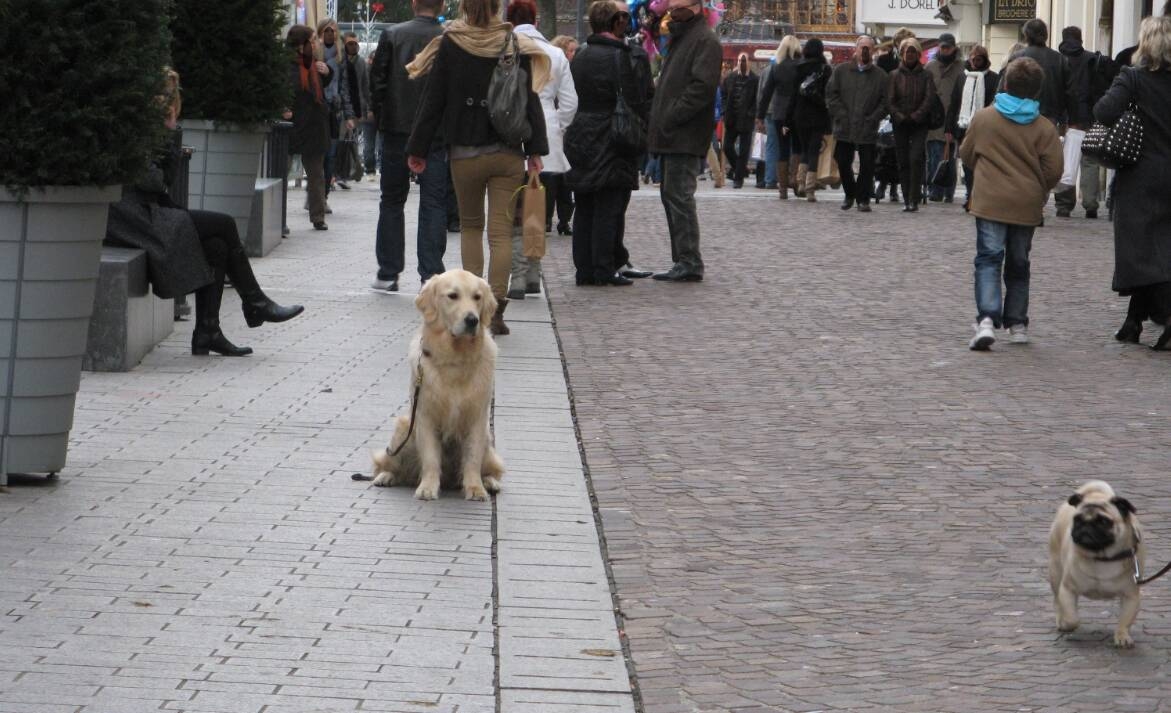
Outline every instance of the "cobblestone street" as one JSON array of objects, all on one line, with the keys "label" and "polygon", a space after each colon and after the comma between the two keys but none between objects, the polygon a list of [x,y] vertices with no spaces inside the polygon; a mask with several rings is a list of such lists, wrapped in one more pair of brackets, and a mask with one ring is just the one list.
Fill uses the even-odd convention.
[{"label": "cobblestone street", "polygon": [[[1085,479],[1105,478],[1136,504],[1146,527],[1152,571],[1171,557],[1171,517],[1168,445],[1171,357],[1112,340],[1126,305],[1109,290],[1113,258],[1109,223],[1052,217],[1034,238],[1030,346],[996,345],[991,353],[969,353],[975,227],[958,205],[931,205],[910,218],[884,202],[870,216],[842,212],[830,195],[814,206],[750,189],[704,193],[699,201],[707,279],[697,286],[640,282],[630,289],[574,287],[567,241],[558,241],[546,272],[585,451],[646,713],[782,711],[1171,711],[1171,601],[1165,581],[1146,587],[1132,652],[1110,648],[1117,604],[1082,601],[1082,629],[1069,637],[1057,634],[1046,575],[1048,525],[1057,506]],[[628,218],[627,244],[640,267],[665,269],[670,252],[662,209],[655,189],[636,192]]]}]

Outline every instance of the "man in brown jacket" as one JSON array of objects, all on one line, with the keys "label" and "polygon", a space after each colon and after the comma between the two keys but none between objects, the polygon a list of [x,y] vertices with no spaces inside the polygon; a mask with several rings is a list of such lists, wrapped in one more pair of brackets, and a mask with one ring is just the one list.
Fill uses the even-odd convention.
[{"label": "man in brown jacket", "polygon": [[654,97],[648,134],[649,152],[661,155],[663,177],[661,193],[671,240],[673,265],[668,271],[655,274],[654,280],[698,282],[703,280],[704,266],[699,249],[699,224],[694,196],[702,160],[706,155],[714,128],[715,101],[720,75],[722,53],[718,39],[707,23],[701,0],[669,0],[669,44]]},{"label": "man in brown jacket", "polygon": [[[970,210],[977,222],[977,253],[975,261],[976,334],[969,343],[970,350],[985,351],[995,342],[995,328],[1008,328],[1012,344],[1028,344],[1029,254],[1034,230],[1042,221],[1042,211],[1048,192],[1059,182],[1063,171],[1063,151],[1053,123],[1037,120],[1040,115],[1039,97],[1045,76],[1040,64],[1028,57],[1012,61],[1006,69],[1001,91],[992,105],[974,114],[960,150],[960,158],[974,173]],[[1001,275],[1003,268],[1004,296],[1001,300]]]}]

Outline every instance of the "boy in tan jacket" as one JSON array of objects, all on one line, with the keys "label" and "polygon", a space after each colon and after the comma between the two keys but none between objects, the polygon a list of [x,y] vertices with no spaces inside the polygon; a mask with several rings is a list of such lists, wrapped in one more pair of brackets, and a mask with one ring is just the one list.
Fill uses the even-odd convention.
[{"label": "boy in tan jacket", "polygon": [[[1039,96],[1044,78],[1042,67],[1029,57],[1014,60],[1006,67],[1003,88],[991,105],[974,114],[958,155],[974,176],[969,212],[976,217],[977,253],[975,260],[975,296],[978,312],[974,336],[969,343],[971,350],[988,350],[995,341],[995,328],[1008,328],[1013,344],[1028,343],[1029,255],[1034,230],[1042,221],[1042,210],[1049,192],[1059,181],[1063,172],[1063,151],[1055,127],[1049,120],[1039,120]],[[1001,294],[1001,271],[1005,285],[1003,301]]]}]

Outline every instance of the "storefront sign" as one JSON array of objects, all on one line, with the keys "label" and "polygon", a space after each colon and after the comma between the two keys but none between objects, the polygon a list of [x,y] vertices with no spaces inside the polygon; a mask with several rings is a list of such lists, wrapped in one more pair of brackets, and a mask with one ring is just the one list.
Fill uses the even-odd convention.
[{"label": "storefront sign", "polygon": [[1036,0],[986,0],[986,6],[989,14],[988,23],[1023,23],[1036,17]]},{"label": "storefront sign", "polygon": [[[943,3],[939,0],[861,0],[858,9],[858,19],[865,24],[879,24],[905,26],[946,26],[945,21],[934,18]],[[988,0],[993,2],[998,0]]]}]

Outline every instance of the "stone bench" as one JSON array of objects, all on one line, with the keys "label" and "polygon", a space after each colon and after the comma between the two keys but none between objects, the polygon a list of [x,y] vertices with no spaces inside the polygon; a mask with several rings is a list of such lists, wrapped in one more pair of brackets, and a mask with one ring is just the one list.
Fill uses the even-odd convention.
[{"label": "stone bench", "polygon": [[174,320],[173,300],[157,298],[149,289],[147,254],[140,249],[103,246],[94,306],[82,369],[89,371],[129,371],[138,365],[147,353],[172,333]]},{"label": "stone bench", "polygon": [[246,254],[250,257],[264,257],[281,244],[284,218],[282,208],[285,199],[281,179],[275,178],[258,178],[256,183],[247,235],[242,236]]}]

